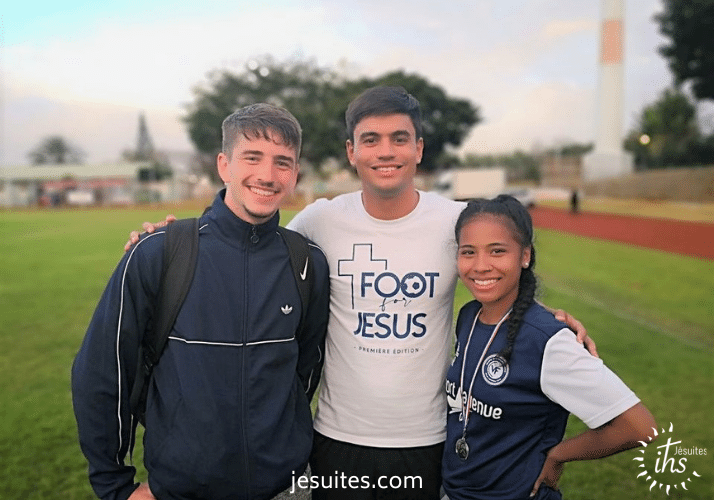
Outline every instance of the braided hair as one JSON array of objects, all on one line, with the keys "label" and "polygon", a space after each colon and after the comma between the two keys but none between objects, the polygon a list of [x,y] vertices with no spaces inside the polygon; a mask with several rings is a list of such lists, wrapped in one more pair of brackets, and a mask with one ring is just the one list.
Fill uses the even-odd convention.
[{"label": "braided hair", "polygon": [[470,221],[483,215],[492,215],[502,220],[510,229],[515,239],[523,249],[531,247],[530,261],[527,266],[521,270],[517,297],[513,305],[512,311],[507,321],[507,341],[506,345],[499,354],[508,364],[513,351],[513,347],[526,311],[534,301],[537,283],[534,271],[536,260],[536,253],[533,244],[533,226],[531,217],[526,208],[516,199],[509,195],[500,195],[493,199],[475,199],[469,202],[460,215],[456,223],[455,230],[456,241],[458,242],[463,228]]}]

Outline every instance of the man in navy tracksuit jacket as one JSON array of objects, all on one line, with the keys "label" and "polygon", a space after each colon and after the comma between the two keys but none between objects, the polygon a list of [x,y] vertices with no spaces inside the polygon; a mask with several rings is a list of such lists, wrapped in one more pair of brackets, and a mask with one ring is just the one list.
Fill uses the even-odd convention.
[{"label": "man in navy tracksuit jacket", "polygon": [[154,369],[147,398],[144,464],[148,472],[148,483],[135,484],[135,468],[124,461],[133,443],[135,426],[129,410],[129,393],[136,371],[140,338],[150,325],[162,269],[163,231],[146,235],[126,254],[112,276],[94,314],[72,370],[73,399],[82,450],[89,461],[90,480],[97,495],[104,500],[269,499],[291,485],[292,474],[300,475],[306,467],[312,443],[312,422],[309,403],[319,380],[329,304],[328,264],[320,249],[311,244],[309,260],[315,274],[303,336],[294,338],[301,316],[301,302],[285,243],[276,230],[279,219],[277,206],[296,184],[301,131],[294,118],[284,110],[267,105],[253,105],[238,111],[224,121],[224,148],[218,159],[219,172],[227,187],[218,194],[210,210],[200,220],[198,261],[195,276],[160,360]]}]

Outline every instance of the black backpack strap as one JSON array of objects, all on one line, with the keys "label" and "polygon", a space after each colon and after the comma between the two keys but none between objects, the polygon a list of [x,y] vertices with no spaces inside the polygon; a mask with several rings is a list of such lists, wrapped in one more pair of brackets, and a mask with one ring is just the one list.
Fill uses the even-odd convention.
[{"label": "black backpack strap", "polygon": [[137,373],[130,397],[131,411],[143,425],[150,377],[154,366],[159,360],[166,344],[171,330],[187,294],[194,276],[198,253],[198,218],[177,220],[167,226],[163,246],[163,268],[152,329],[145,334],[140,349]]},{"label": "black backpack strap", "polygon": [[278,231],[283,238],[288,248],[293,274],[299,291],[301,302],[301,316],[299,326],[296,333],[296,337],[300,337],[303,330],[309,302],[311,289],[314,284],[314,275],[308,243],[306,238],[300,234],[284,227],[278,225]]}]

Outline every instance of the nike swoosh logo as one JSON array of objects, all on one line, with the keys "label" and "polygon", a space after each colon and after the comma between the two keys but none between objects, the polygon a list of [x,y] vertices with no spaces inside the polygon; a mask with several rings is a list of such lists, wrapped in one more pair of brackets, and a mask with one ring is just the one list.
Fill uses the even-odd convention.
[{"label": "nike swoosh logo", "polygon": [[300,276],[303,281],[306,279],[307,271],[308,268],[309,256],[306,260],[305,265],[303,270],[300,274]]}]

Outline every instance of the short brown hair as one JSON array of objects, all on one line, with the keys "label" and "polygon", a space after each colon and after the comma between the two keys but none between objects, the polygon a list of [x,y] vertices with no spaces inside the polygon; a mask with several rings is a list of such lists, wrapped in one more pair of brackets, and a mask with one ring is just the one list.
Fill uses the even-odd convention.
[{"label": "short brown hair", "polygon": [[239,133],[248,139],[264,138],[270,140],[270,132],[279,135],[284,145],[295,150],[296,161],[300,157],[302,129],[299,123],[295,117],[286,109],[265,103],[256,103],[239,109],[224,119],[222,126],[222,151],[230,159]]}]

